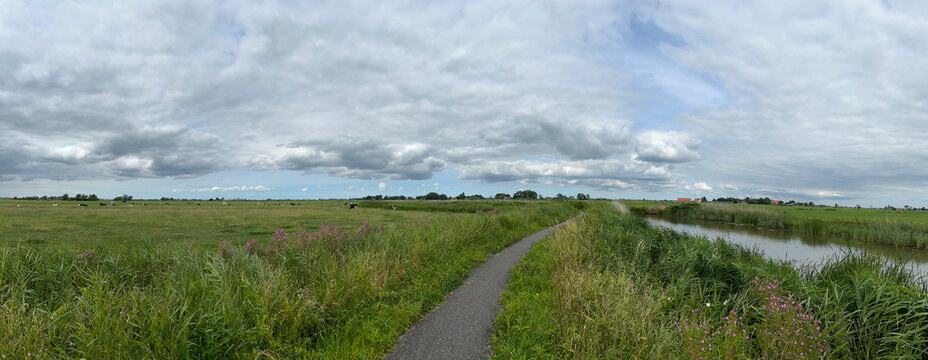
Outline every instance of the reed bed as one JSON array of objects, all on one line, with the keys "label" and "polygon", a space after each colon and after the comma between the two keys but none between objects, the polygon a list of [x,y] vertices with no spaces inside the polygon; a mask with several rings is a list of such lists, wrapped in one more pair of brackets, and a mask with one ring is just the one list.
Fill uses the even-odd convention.
[{"label": "reed bed", "polygon": [[[658,216],[664,217],[694,219],[755,226],[771,229],[791,231],[798,234],[831,236],[850,240],[921,249],[928,249],[928,224],[916,222],[875,218],[820,219],[814,218],[804,218],[789,212],[764,206],[745,206],[721,204],[704,204],[689,203],[667,206],[655,212]],[[633,208],[636,213],[643,213],[650,210],[641,207]]]},{"label": "reed bed", "polygon": [[514,271],[493,338],[494,358],[629,358],[782,359],[854,358],[865,359],[928,358],[928,298],[924,281],[900,267],[863,253],[848,253],[814,267],[797,268],[786,262],[765,259],[761,254],[721,240],[712,240],[650,227],[642,218],[620,214],[604,204],[588,211],[584,219],[538,243]]}]

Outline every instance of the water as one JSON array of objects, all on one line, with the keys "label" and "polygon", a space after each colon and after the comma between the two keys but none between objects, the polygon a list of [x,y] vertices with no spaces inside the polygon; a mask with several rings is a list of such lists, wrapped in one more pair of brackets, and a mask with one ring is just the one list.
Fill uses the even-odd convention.
[{"label": "water", "polygon": [[696,220],[667,219],[648,217],[647,221],[651,224],[712,239],[720,237],[730,242],[762,251],[766,256],[777,259],[786,260],[798,265],[814,265],[826,260],[841,256],[850,250],[859,251],[866,251],[897,262],[905,262],[910,269],[921,275],[928,275],[928,251],[874,244],[854,242],[850,243],[834,237],[797,235],[790,232],[761,229],[755,227]]}]

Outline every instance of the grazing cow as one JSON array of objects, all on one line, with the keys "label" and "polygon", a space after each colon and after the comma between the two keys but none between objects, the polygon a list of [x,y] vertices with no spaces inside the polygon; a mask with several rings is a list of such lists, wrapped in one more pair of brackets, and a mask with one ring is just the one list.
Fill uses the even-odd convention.
[{"label": "grazing cow", "polygon": [[290,206],[294,206],[297,204],[292,202],[288,204],[292,205]]},{"label": "grazing cow", "polygon": [[11,204],[11,207],[15,207],[17,208],[21,206],[18,204]]},{"label": "grazing cow", "polygon": [[347,203],[346,201],[345,206],[346,204],[349,208],[349,210],[351,210],[355,208],[359,207],[359,205],[355,203]]},{"label": "grazing cow", "polygon": [[99,203],[99,206],[107,206],[107,204],[105,203],[101,203],[103,202]]},{"label": "grazing cow", "polygon": [[77,205],[80,207],[86,207],[89,205],[85,204],[82,203]]},{"label": "grazing cow", "polygon": [[60,206],[58,205],[60,204],[56,203],[51,206],[55,207]]},{"label": "grazing cow", "polygon": [[128,207],[132,207],[135,205],[133,204],[129,204]]},{"label": "grazing cow", "polygon": [[392,210],[396,210],[396,206],[394,203],[392,206]]}]

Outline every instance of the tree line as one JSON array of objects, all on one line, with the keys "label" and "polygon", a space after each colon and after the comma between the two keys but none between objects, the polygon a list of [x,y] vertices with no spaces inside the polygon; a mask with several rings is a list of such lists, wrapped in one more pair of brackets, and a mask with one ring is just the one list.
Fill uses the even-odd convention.
[{"label": "tree line", "polygon": [[[488,198],[478,194],[468,195],[463,192],[458,195],[453,197],[435,192],[429,192],[428,194],[411,197],[401,195],[397,196],[371,195],[359,198],[354,198],[351,200],[445,200],[453,199],[458,200],[483,200]],[[497,193],[491,199],[504,200],[512,199],[517,200],[532,200],[545,199],[545,197],[532,190],[520,190],[512,194],[504,193]],[[591,200],[590,194],[579,193],[575,196],[569,196],[559,193],[556,196],[548,199],[561,200]]]},{"label": "tree line", "polygon": [[[100,198],[95,194],[85,194],[77,193],[72,196],[66,193],[59,196],[49,196],[47,195],[39,196],[13,197],[14,200],[47,200],[70,201],[100,201]],[[133,196],[124,194],[113,198],[113,201],[127,202],[133,200]]]}]

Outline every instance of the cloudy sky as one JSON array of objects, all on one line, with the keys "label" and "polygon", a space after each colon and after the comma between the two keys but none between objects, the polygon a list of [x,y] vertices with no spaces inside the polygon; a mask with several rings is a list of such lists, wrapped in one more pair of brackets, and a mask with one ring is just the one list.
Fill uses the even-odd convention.
[{"label": "cloudy sky", "polygon": [[418,195],[430,191],[489,195],[531,188],[545,195],[586,193],[609,198],[674,198],[678,196],[760,196],[852,205],[928,205],[928,12],[922,1],[777,1],[766,4],[740,1],[346,1],[82,1],[0,0],[0,196],[94,193],[107,197],[127,193],[140,197],[321,198],[392,194]]}]

